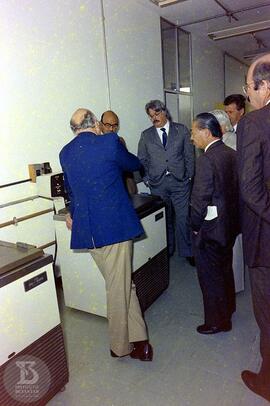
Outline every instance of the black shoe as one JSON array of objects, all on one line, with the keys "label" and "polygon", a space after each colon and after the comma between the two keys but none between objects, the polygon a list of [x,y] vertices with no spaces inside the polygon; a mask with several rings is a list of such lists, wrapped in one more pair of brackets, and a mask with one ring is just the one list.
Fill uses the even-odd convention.
[{"label": "black shoe", "polygon": [[262,379],[259,374],[257,374],[247,370],[245,370],[241,373],[241,377],[244,383],[251,391],[269,401],[270,403],[270,382],[268,385],[267,383],[262,381]]},{"label": "black shoe", "polygon": [[119,356],[116,354],[111,350],[110,351],[110,355],[115,358],[120,358],[124,357],[128,355],[130,355],[130,353],[120,356]]},{"label": "black shoe", "polygon": [[231,321],[228,322],[220,324],[222,325],[216,326],[210,326],[206,324],[201,325],[197,327],[197,332],[201,334],[215,334],[221,332],[227,332],[231,330],[232,329],[232,325]]},{"label": "black shoe", "polygon": [[191,266],[195,267],[195,260],[193,256],[190,256],[186,257],[186,259],[189,263]]}]

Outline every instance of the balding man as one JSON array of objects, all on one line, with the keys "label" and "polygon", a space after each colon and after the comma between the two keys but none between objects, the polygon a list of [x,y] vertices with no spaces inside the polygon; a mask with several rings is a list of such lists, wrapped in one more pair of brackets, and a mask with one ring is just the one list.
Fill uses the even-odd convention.
[{"label": "balding man", "polygon": [[242,372],[242,378],[247,387],[257,394],[270,401],[270,251],[269,247],[270,235],[270,54],[266,54],[252,63],[248,71],[246,84],[243,89],[247,95],[248,99],[255,110],[246,115],[238,124],[237,135],[237,143],[240,189],[241,197],[243,202],[242,219],[243,246],[245,261],[248,265],[255,318],[260,330],[260,348],[262,359],[261,368],[257,374],[247,370]]},{"label": "balding man", "polygon": [[122,171],[134,171],[140,168],[139,160],[124,147],[115,133],[102,135],[100,124],[93,113],[86,109],[78,109],[73,115],[70,122],[71,128],[76,137],[60,151],[60,160],[64,174],[66,187],[70,198],[70,220],[67,224],[72,227],[71,240],[71,249],[88,249],[105,279],[107,299],[107,314],[109,327],[111,356],[118,357],[129,355],[142,361],[152,361],[153,350],[149,343],[145,323],[142,316],[135,288],[131,281],[132,239],[142,234],[143,229],[126,191],[121,176]]},{"label": "balding man", "polygon": [[[103,134],[107,134],[113,132],[117,133],[119,129],[119,119],[117,115],[113,111],[109,110],[107,111],[106,111],[102,114],[100,124],[101,122],[101,127]],[[128,192],[130,195],[138,192],[135,180],[132,172],[124,172],[123,179]],[[119,138],[121,142],[122,142],[125,147],[126,145],[124,138],[120,137]]]}]

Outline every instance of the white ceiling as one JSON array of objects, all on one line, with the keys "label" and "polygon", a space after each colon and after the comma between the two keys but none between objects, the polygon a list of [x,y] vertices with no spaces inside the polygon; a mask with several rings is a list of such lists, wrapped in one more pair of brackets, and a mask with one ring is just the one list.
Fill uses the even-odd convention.
[{"label": "white ceiling", "polygon": [[[153,6],[158,8],[161,16],[188,31],[208,39],[207,33],[211,32],[266,20],[270,20],[270,0],[216,0],[186,0],[163,8]],[[243,60],[243,55],[250,51],[257,50],[259,47],[257,42],[253,35],[260,41],[267,47],[270,48],[270,23],[269,30],[261,31],[254,34],[248,34],[227,39],[215,41],[215,45],[239,59],[247,63],[251,62]],[[229,11],[234,12],[239,10],[243,10],[233,14],[238,20],[226,16],[226,11],[216,2],[221,4]],[[196,21],[211,17],[216,17],[203,22]],[[255,8],[252,10],[246,10],[251,7]],[[214,41],[209,39],[212,43]]]}]

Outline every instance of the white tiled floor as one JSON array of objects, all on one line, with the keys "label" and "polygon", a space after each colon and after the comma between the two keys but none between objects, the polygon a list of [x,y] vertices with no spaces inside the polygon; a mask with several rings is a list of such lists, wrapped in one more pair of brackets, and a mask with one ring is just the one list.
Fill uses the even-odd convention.
[{"label": "white tiled floor", "polygon": [[196,331],[197,325],[203,322],[202,300],[195,269],[189,266],[184,260],[176,256],[171,259],[170,284],[168,289],[146,312],[145,316],[149,329],[151,342],[154,348],[154,362],[142,362],[129,358],[115,359],[110,357],[106,320],[100,317],[67,308],[63,304],[62,296],[60,291],[60,304],[70,370],[70,381],[63,392],[59,393],[49,402],[50,406],[200,406],[266,406],[270,403],[250,392],[243,384],[239,375],[243,369],[258,370],[260,359],[258,351],[259,342],[257,326],[253,316],[248,281],[246,281],[246,291],[237,294],[237,310],[233,317],[233,328],[231,332],[207,336],[200,335]]}]

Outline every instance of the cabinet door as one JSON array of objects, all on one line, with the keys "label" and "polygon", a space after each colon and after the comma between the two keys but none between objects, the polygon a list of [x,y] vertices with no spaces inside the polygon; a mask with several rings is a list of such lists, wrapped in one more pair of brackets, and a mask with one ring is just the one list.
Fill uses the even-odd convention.
[{"label": "cabinet door", "polygon": [[[8,360],[8,356],[13,353],[18,353],[56,326],[60,324],[60,320],[54,280],[52,265],[49,264],[5,286],[0,289],[0,366]],[[24,282],[44,272],[46,272],[47,280],[39,285],[25,292]]]},{"label": "cabinet door", "polygon": [[156,255],[167,246],[166,235],[166,229],[165,208],[163,208],[142,219],[141,222],[145,232],[145,235],[139,238],[134,241],[133,268],[134,272],[149,260]]},{"label": "cabinet door", "polygon": [[67,229],[65,221],[56,220],[55,225],[57,240],[57,262],[60,267],[60,271],[62,278],[65,304],[70,307],[106,317],[107,313],[106,296],[106,292],[104,279],[90,253],[86,250],[70,250],[70,240],[71,234],[69,230]]}]

